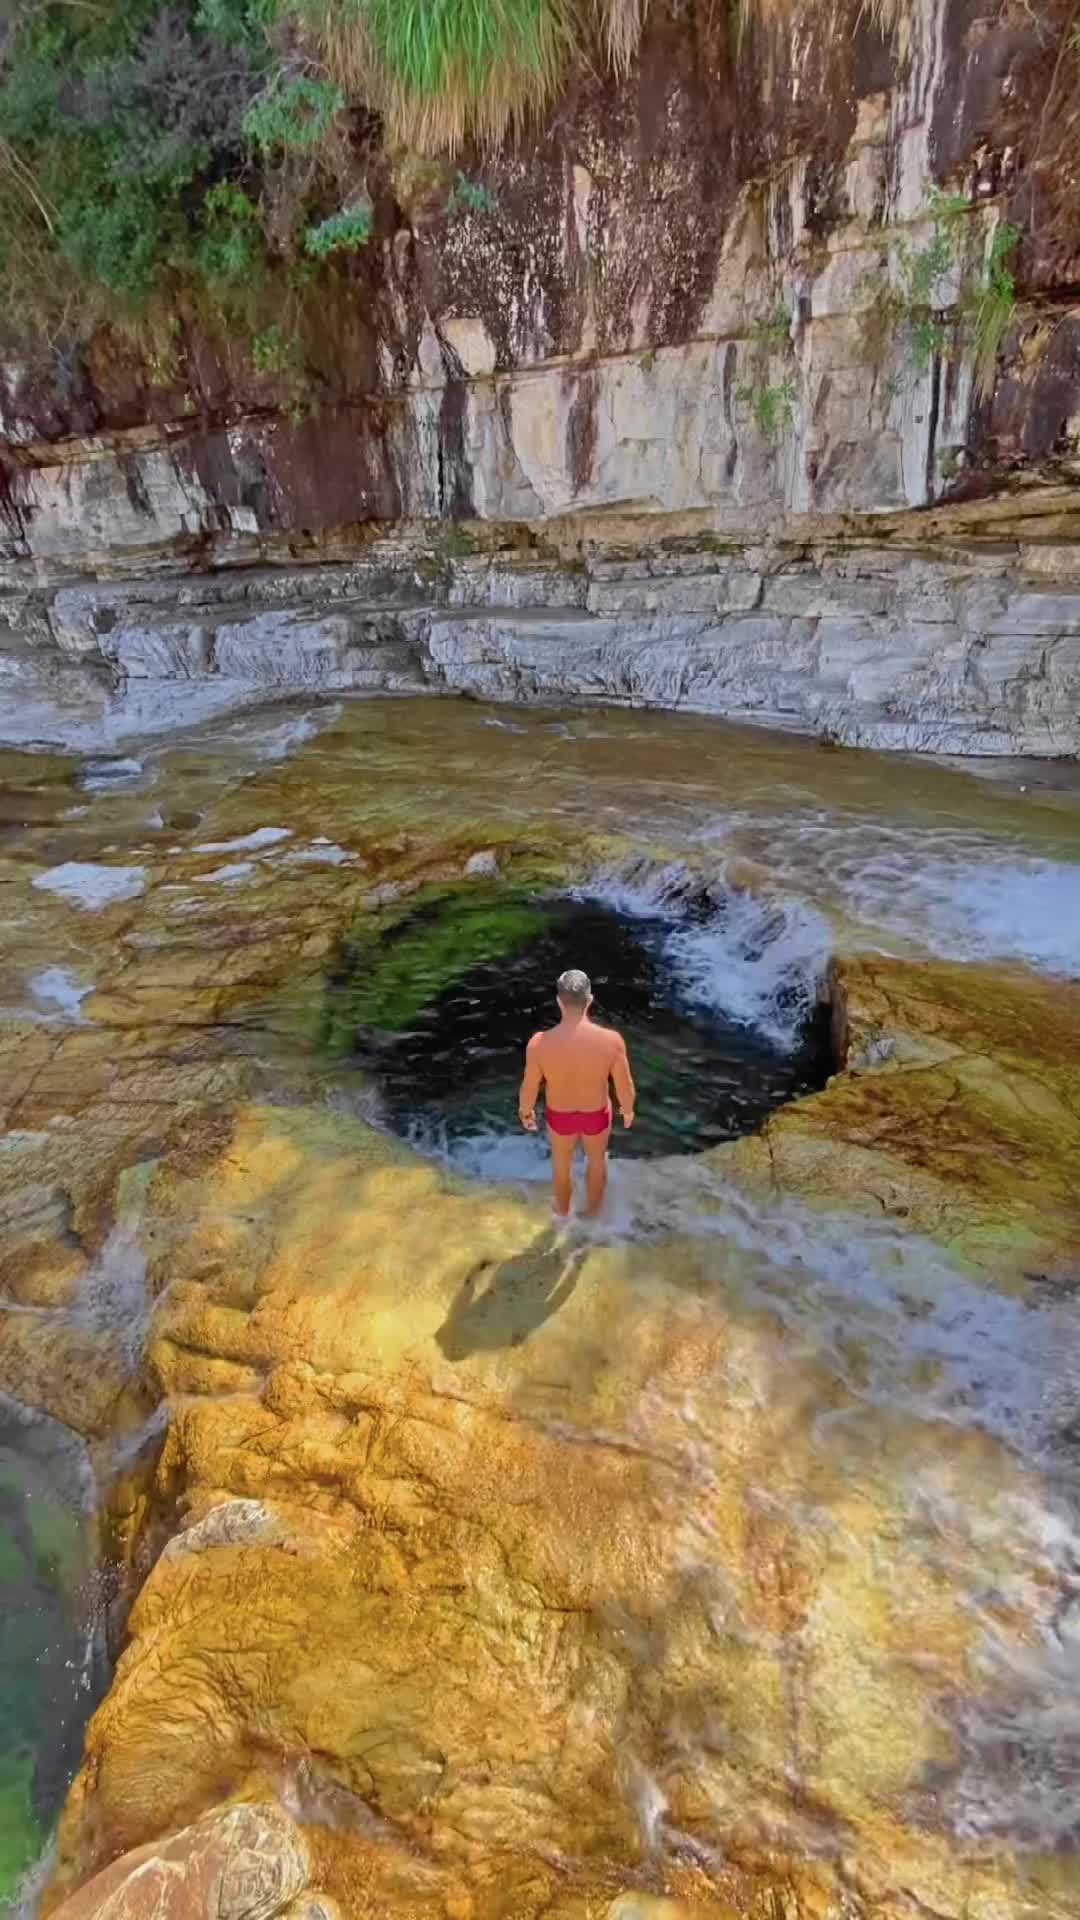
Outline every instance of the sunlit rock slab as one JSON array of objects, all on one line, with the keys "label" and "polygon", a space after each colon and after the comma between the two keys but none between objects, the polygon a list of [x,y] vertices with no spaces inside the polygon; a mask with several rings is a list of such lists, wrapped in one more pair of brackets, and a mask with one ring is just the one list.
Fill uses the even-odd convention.
[{"label": "sunlit rock slab", "polygon": [[[196,1815],[273,1753],[282,1780],[299,1756],[316,1752],[336,1785],[460,1873],[496,1853],[644,1863],[651,1838],[722,1854],[748,1871],[813,1851],[822,1888],[839,1895],[838,1854],[887,1911],[903,1912],[902,1884],[915,1873],[943,1912],[960,1913],[974,1886],[990,1901],[1028,1899],[1039,1871],[1008,1857],[1008,1779],[992,1817],[1000,1840],[987,1858],[964,1847],[969,1743],[1051,1617],[1060,1578],[1038,1473],[981,1422],[936,1406],[919,1352],[874,1360],[874,1314],[840,1332],[823,1301],[785,1338],[785,1287],[809,1271],[826,1287],[830,1257],[807,1214],[802,1239],[776,1260],[769,1214],[713,1190],[652,1245],[565,1240],[522,1201],[454,1185],[356,1122],[307,1110],[243,1109],[225,1139],[193,1133],[182,1172],[162,1163],[151,1192],[169,1242],[169,1291],[152,1333],[148,1365],[173,1404],[156,1499],[180,1499],[184,1525],[142,1589],[111,1695],[96,1717],[61,1839],[65,1875]],[[986,1793],[992,1809],[996,1760],[988,1753]]]}]

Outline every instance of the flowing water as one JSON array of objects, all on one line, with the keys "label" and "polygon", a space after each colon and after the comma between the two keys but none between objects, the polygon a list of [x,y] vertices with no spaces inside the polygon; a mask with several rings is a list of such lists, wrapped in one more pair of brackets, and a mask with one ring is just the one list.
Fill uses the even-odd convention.
[{"label": "flowing water", "polygon": [[[131,1415],[114,1431],[110,1410],[138,1371],[157,1224],[138,1210],[139,1170],[162,1151],[179,1111],[223,1109],[238,1096],[346,1108],[406,1136],[465,1178],[525,1185],[544,1177],[544,1147],[512,1126],[520,1042],[545,1018],[551,979],[563,964],[592,970],[601,1011],[627,1028],[641,1083],[641,1131],[616,1143],[608,1235],[647,1252],[676,1235],[693,1244],[695,1311],[766,1316],[776,1378],[767,1389],[725,1372],[625,1408],[624,1436],[663,1455],[673,1559],[707,1585],[718,1629],[749,1646],[765,1629],[740,1616],[725,1587],[724,1545],[709,1537],[704,1494],[720,1471],[711,1425],[718,1396],[753,1411],[808,1362],[837,1388],[797,1410],[808,1444],[868,1489],[891,1460],[897,1421],[981,1439],[1013,1463],[976,1514],[959,1505],[945,1447],[922,1446],[895,1468],[905,1548],[944,1582],[980,1630],[981,1691],[939,1706],[960,1761],[927,1791],[936,1823],[959,1841],[1044,1857],[1076,1848],[1080,1771],[1080,1437],[1080,1257],[1022,1291],[982,1281],[947,1243],[865,1207],[747,1188],[703,1149],[753,1131],[768,1112],[823,1084],[834,1064],[821,999],[834,950],[950,960],[1051,984],[1080,977],[1080,784],[1069,768],[973,770],[827,750],[807,742],[659,715],[527,712],[391,701],[280,707],[161,739],[129,740],[113,759],[42,750],[0,754],[0,867],[8,932],[0,965],[4,1050],[0,1312],[31,1356],[36,1340],[106,1341],[111,1390],[88,1412],[100,1492],[141,1441]],[[0,1724],[15,1727],[0,1796],[21,1796],[22,1839],[0,1862],[9,1883],[52,1819],[86,1697],[86,1625],[61,1598],[25,1510],[42,1473],[38,1427],[7,1422],[0,1432],[10,1580],[27,1659],[0,1666]],[[630,1769],[645,1839],[677,1846],[664,1770],[641,1754]],[[849,1550],[833,1519],[764,1479],[755,1495],[839,1559]],[[107,1150],[124,1186],[124,1218],[101,1233],[79,1195]],[[809,1850],[838,1844],[807,1807],[788,1827]],[[1046,1890],[1018,1913],[1073,1912]],[[71,1249],[71,1284],[51,1280],[59,1244]]]}]

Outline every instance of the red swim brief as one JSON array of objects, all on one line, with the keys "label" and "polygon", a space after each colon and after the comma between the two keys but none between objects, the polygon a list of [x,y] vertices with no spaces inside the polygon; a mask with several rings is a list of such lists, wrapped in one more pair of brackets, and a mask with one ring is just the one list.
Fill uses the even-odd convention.
[{"label": "red swim brief", "polygon": [[553,1133],[564,1136],[575,1136],[579,1135],[596,1136],[608,1130],[612,1123],[612,1111],[609,1103],[600,1109],[592,1112],[578,1111],[555,1111],[548,1107],[545,1114],[547,1126]]}]

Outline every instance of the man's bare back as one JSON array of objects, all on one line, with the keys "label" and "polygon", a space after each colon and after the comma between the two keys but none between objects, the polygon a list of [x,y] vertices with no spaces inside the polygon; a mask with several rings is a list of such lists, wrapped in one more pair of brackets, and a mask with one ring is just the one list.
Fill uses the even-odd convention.
[{"label": "man's bare back", "polygon": [[587,1159],[587,1215],[594,1216],[602,1206],[607,1178],[606,1156],[612,1121],[610,1086],[613,1081],[625,1128],[633,1125],[635,1092],[624,1041],[616,1031],[595,1025],[588,1016],[592,998],[588,978],[574,969],[561,975],[556,992],[561,1016],[558,1027],[533,1035],[527,1047],[525,1072],[520,1093],[520,1117],[526,1130],[537,1131],[535,1108],[540,1091],[544,1090],[548,1136],[551,1145],[555,1213],[560,1218],[568,1217],[572,1198],[572,1164],[579,1140]]}]

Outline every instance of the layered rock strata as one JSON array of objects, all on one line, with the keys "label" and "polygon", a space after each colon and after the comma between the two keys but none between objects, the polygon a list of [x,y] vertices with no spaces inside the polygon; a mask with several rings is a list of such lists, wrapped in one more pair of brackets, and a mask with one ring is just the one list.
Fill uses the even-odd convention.
[{"label": "layered rock strata", "polygon": [[884,523],[878,539],[854,540],[837,524],[752,546],[697,523],[662,520],[654,531],[630,517],[607,530],[592,521],[547,532],[532,552],[508,545],[453,555],[424,528],[373,544],[352,563],[263,566],[149,580],[13,586],[4,603],[6,702],[0,730],[17,738],[105,744],[278,693],[309,691],[464,693],[493,700],[582,700],[706,712],[816,732],[845,744],[967,754],[1068,755],[1080,746],[1080,565],[1060,531],[1072,520],[1068,501],[1044,495],[987,525],[974,514],[946,516],[935,541],[918,546],[910,517]]},{"label": "layered rock strata", "polygon": [[[580,73],[548,121],[499,153],[459,156],[483,188],[454,199],[455,168],[369,154],[374,233],[361,258],[327,287],[283,374],[263,371],[180,299],[163,356],[115,326],[60,351],[11,350],[0,386],[0,536],[5,702],[26,732],[51,733],[35,691],[75,654],[106,690],[129,677],[217,679],[201,711],[253,686],[443,687],[525,697],[556,694],[774,717],[858,743],[964,752],[1070,753],[1076,751],[1078,242],[1067,186],[1076,135],[1072,15],[1065,0],[976,16],[961,0],[898,8],[884,37],[871,10],[802,8],[741,38],[714,8],[706,18],[656,2],[629,77]],[[407,567],[430,547],[414,530],[427,521],[516,535],[591,568],[585,576],[493,580],[474,597],[398,579],[386,604],[363,569],[350,593],[328,574],[220,590],[200,570],[259,558],[362,556],[373,532],[397,528]],[[73,621],[26,590],[45,580],[161,567],[193,569],[176,600],[103,597]],[[1012,289],[988,347],[977,320],[994,235],[1009,223]],[[942,226],[940,187],[967,205],[960,225]],[[658,557],[673,536],[683,547],[677,567]],[[612,524],[636,519],[617,553]]]}]

